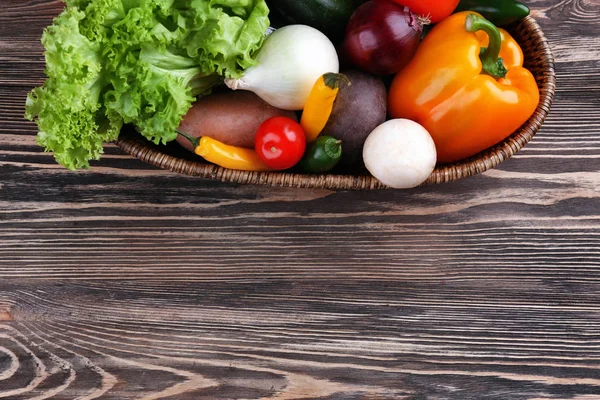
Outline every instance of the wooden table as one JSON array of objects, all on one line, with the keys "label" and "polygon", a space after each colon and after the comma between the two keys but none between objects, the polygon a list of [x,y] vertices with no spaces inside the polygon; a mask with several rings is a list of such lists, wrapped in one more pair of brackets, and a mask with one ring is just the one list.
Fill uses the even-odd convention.
[{"label": "wooden table", "polygon": [[35,144],[36,125],[23,120],[25,94],[44,80],[40,34],[63,5],[57,0],[2,0],[0,20],[0,398],[15,399],[353,399],[539,399],[600,400],[600,23],[599,0],[530,1],[533,13],[546,32],[557,58],[558,87],[555,103],[543,129],[521,153],[492,171],[460,182],[405,191],[341,192],[239,186],[185,177],[148,166],[109,145],[105,157],[88,171],[67,172]]}]

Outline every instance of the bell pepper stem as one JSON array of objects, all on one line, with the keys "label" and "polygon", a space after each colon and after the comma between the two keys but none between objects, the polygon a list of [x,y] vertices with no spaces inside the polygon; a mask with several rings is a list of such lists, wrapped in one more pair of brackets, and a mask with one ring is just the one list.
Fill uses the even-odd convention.
[{"label": "bell pepper stem", "polygon": [[495,78],[505,78],[508,71],[507,70],[502,59],[499,55],[502,43],[501,35],[497,27],[492,23],[484,18],[474,14],[469,14],[466,19],[466,30],[469,32],[476,32],[482,30],[489,36],[489,46],[484,50],[480,56],[482,63],[482,68],[483,72]]},{"label": "bell pepper stem", "polygon": [[175,131],[180,135],[184,137],[185,139],[189,140],[194,148],[196,148],[199,146],[200,142],[200,138],[197,138],[190,135],[186,133],[179,130]]}]

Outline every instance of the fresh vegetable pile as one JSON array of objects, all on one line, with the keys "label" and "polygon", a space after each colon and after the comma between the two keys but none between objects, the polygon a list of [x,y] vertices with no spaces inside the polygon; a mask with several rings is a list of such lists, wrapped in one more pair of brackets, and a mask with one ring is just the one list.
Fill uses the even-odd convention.
[{"label": "fresh vegetable pile", "polygon": [[178,143],[207,161],[229,169],[253,171],[297,171],[305,173],[351,172],[367,171],[385,184],[395,188],[415,187],[427,179],[437,164],[466,159],[504,140],[531,116],[539,103],[539,91],[533,75],[523,67],[524,53],[504,28],[529,14],[529,8],[514,0],[370,0],[67,0],[65,10],[43,34],[48,80],[27,97],[26,117],[39,123],[38,143],[54,153],[57,162],[70,169],[86,168],[101,156],[103,144],[117,139],[125,123],[155,144]]}]

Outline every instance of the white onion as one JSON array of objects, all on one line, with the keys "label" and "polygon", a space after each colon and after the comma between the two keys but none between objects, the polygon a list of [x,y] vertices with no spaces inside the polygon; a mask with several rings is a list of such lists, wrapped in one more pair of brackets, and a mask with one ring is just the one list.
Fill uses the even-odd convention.
[{"label": "white onion", "polygon": [[339,73],[339,59],[335,48],[331,41],[322,33],[316,29],[305,25],[288,25],[277,30],[270,34],[257,54],[257,65],[246,70],[244,76],[239,79],[225,79],[226,85],[234,90],[247,90],[253,92],[274,107],[287,110],[302,110],[315,83],[321,75],[331,72]]}]

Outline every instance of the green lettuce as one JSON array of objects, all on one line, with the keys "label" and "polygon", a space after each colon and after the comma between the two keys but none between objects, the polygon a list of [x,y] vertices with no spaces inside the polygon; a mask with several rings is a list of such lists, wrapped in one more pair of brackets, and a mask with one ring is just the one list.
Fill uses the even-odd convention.
[{"label": "green lettuce", "polygon": [[34,89],[27,97],[25,117],[38,123],[37,143],[53,153],[58,163],[70,169],[88,168],[90,160],[97,160],[102,156],[104,143],[116,140],[124,124],[132,124],[140,134],[157,144],[170,142],[176,138],[176,130],[197,97],[206,94],[225,77],[240,77],[246,69],[255,64],[254,55],[263,43],[269,24],[269,10],[264,0],[66,0],[67,7],[45,31],[42,37],[45,53],[47,78],[43,86]]},{"label": "green lettuce", "polygon": [[89,160],[99,158],[103,151],[103,143],[117,139],[124,121],[118,114],[107,110],[102,100],[109,79],[103,71],[103,61],[101,44],[89,40],[79,32],[79,24],[84,17],[84,13],[75,8],[70,8],[60,15],[55,22],[43,35],[42,42],[45,47],[46,67],[45,72],[48,78],[43,86],[36,88],[29,94],[26,104],[26,117],[32,120],[37,118],[39,132],[37,138],[38,144],[53,152],[57,162],[70,169],[84,168],[89,166]]}]

